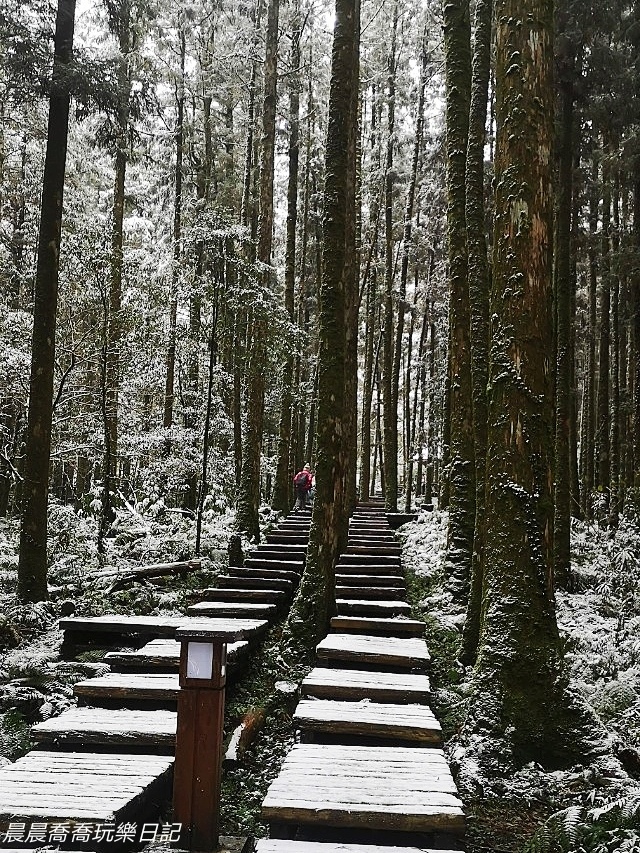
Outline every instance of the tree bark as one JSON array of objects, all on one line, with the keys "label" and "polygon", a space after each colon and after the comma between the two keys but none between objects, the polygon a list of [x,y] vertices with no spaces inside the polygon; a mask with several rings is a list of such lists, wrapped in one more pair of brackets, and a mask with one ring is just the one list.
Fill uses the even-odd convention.
[{"label": "tree bark", "polygon": [[553,400],[551,248],[552,244],[551,157],[553,131],[552,47],[553,5],[549,0],[497,0],[496,122],[497,134],[493,277],[491,299],[492,334],[490,367],[483,611],[474,696],[467,726],[506,739],[515,765],[534,759],[548,765],[564,760],[580,747],[572,733],[574,718],[567,713],[553,597],[553,519],[552,472]]},{"label": "tree bark", "polygon": [[[265,310],[259,307],[254,312],[250,363],[247,390],[246,423],[243,441],[242,464],[236,522],[239,529],[257,542],[260,536],[258,512],[260,500],[261,455],[264,413],[265,377],[267,358],[267,328],[268,320]],[[257,262],[261,267],[260,274],[263,288],[270,291],[273,272],[271,265],[271,257],[273,233],[273,195],[277,93],[276,94],[279,0],[270,0],[268,7],[265,55],[263,111],[262,120],[262,155],[260,177],[260,212],[258,224]]]},{"label": "tree bark", "polygon": [[475,465],[475,516],[469,592],[461,658],[467,665],[475,661],[480,627],[482,588],[482,559],[485,513],[485,482],[487,427],[487,393],[489,342],[489,270],[485,229],[485,217],[484,156],[491,53],[491,37],[493,0],[477,0],[475,9],[474,44],[472,62],[472,76],[465,186],[465,219],[467,235],[473,423],[473,449]]},{"label": "tree bark", "polygon": [[471,90],[471,62],[469,0],[448,0],[444,7],[444,31],[446,90],[447,216],[450,310],[450,345],[449,368],[450,401],[449,526],[445,568],[452,593],[461,600],[466,600],[471,572],[475,515],[474,437],[473,428],[469,289],[465,215],[466,161]]},{"label": "tree bark", "polygon": [[349,144],[355,134],[354,87],[357,83],[357,63],[359,36],[359,6],[357,0],[336,0],[325,168],[322,259],[323,263],[320,298],[319,335],[320,340],[318,402],[316,490],[305,570],[283,633],[284,644],[298,657],[311,661],[315,653],[315,644],[326,634],[330,617],[335,609],[335,565],[338,556],[343,520],[338,517],[343,508],[342,490],[348,449],[344,445],[342,433],[345,410],[345,388],[346,314],[345,273],[347,242],[350,226],[346,219],[347,210],[355,215],[355,206],[348,196],[355,188],[348,175],[356,172],[350,159],[355,153],[355,146]]},{"label": "tree bark", "polygon": [[22,601],[34,602],[47,599],[47,526],[48,484],[51,442],[52,410],[59,266],[70,96],[64,68],[71,61],[76,0],[59,0],[56,19],[53,76],[49,105],[49,113],[38,244],[34,305],[29,407],[28,413],[18,573],[18,595]]}]

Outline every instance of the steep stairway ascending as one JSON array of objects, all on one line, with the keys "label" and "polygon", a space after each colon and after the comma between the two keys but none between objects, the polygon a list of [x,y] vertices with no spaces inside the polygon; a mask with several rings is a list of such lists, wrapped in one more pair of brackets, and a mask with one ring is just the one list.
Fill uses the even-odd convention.
[{"label": "steep stairway ascending", "polygon": [[[157,818],[159,808],[170,799],[176,724],[175,707],[179,688],[177,671],[181,646],[174,640],[176,628],[190,623],[214,625],[236,637],[228,646],[229,675],[234,674],[273,621],[291,599],[304,565],[304,547],[301,543],[302,530],[298,529],[296,543],[260,545],[252,552],[245,567],[230,567],[213,598],[193,607],[187,617],[127,616],[78,617],[61,620],[67,649],[93,641],[102,645],[142,645],[138,649],[113,651],[105,657],[113,671],[78,682],[73,690],[81,705],[33,727],[32,737],[40,746],[13,764],[0,768],[0,834],[11,824],[21,820],[28,826],[38,822],[83,822],[98,831],[102,825],[123,826]],[[86,838],[76,840],[86,848]]]},{"label": "steep stairway ascending", "polygon": [[367,507],[357,509],[349,529],[355,533],[335,570],[339,579],[338,614],[332,621],[330,634],[317,646],[318,664],[302,682],[302,699],[293,717],[302,741],[291,750],[263,803],[263,817],[269,822],[272,838],[258,843],[257,853],[389,853],[384,845],[395,853],[415,853],[415,848],[461,849],[465,815],[441,746],[441,727],[429,707],[430,687],[427,671],[430,656],[423,638],[424,623],[409,618],[398,546],[391,546],[383,508]]}]

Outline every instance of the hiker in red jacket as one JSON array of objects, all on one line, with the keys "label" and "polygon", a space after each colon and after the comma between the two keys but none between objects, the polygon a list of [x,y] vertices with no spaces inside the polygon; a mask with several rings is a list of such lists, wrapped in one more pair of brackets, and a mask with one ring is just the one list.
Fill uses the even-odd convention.
[{"label": "hiker in red jacket", "polygon": [[312,476],[310,466],[307,462],[299,473],[297,473],[293,479],[296,496],[296,501],[294,507],[294,512],[306,509],[308,496],[312,486]]}]

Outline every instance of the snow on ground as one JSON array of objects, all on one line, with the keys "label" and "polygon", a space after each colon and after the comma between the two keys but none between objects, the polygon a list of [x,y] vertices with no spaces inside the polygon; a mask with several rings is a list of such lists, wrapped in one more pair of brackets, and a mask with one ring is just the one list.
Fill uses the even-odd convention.
[{"label": "snow on ground", "polygon": [[[576,592],[557,592],[557,615],[566,666],[572,688],[586,700],[606,729],[608,749],[602,754],[568,770],[549,772],[533,763],[505,777],[487,767],[486,757],[500,752],[479,735],[461,741],[455,732],[447,747],[464,797],[507,796],[560,809],[572,804],[592,807],[640,793],[638,751],[640,747],[640,528],[633,519],[622,519],[616,534],[583,522],[572,522],[572,570]],[[404,543],[404,563],[426,582],[428,594],[422,596],[419,604],[425,615],[448,634],[450,645],[458,640],[464,624],[464,614],[445,588],[443,574],[448,516],[444,510],[422,513],[416,522],[405,525],[399,532]],[[465,705],[472,686],[472,673],[449,667],[448,671],[434,673],[434,705],[454,730],[463,724]],[[640,836],[633,830],[626,831],[618,839],[614,830],[610,847],[582,846],[579,850],[640,850]],[[553,847],[554,851],[574,849],[569,847]]]}]

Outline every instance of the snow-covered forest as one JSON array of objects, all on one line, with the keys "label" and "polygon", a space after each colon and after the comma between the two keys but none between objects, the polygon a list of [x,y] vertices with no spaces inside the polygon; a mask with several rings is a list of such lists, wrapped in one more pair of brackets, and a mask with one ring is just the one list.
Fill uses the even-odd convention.
[{"label": "snow-covered forest", "polygon": [[[256,543],[294,505],[293,475],[309,462],[317,477],[305,574],[282,634],[268,649],[256,692],[305,668],[335,609],[335,567],[356,501],[382,494],[388,512],[408,514],[400,535],[414,613],[425,619],[436,708],[469,820],[469,851],[640,851],[640,310],[639,3],[561,0],[288,0],[219,0],[215,3],[155,0],[2,0],[0,11],[0,760],[14,760],[30,749],[29,726],[70,706],[73,681],[104,666],[99,655],[63,661],[57,620],[66,614],[181,614],[198,586],[215,581],[234,549]],[[233,790],[250,787],[246,815],[222,810],[230,832],[261,832],[255,808],[263,781],[256,774]],[[132,578],[133,568],[201,560],[190,573]],[[254,764],[277,762],[279,734],[268,728]]]}]

